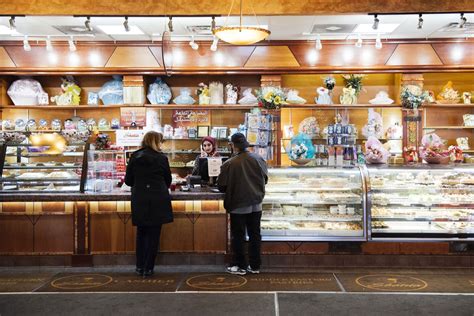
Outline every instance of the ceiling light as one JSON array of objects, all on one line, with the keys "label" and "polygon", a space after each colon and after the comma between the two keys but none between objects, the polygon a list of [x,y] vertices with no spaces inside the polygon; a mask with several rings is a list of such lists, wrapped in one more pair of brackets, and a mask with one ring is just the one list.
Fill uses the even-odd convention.
[{"label": "ceiling light", "polygon": [[192,36],[192,40],[189,43],[189,44],[193,50],[197,50],[199,47],[199,46],[194,40],[194,36]]},{"label": "ceiling light", "polygon": [[[268,37],[272,33],[267,29],[263,28],[259,26],[255,27],[242,25],[242,4],[243,0],[240,0],[240,17],[238,26],[226,26],[219,27],[213,30],[213,34],[225,42],[235,45],[247,45],[256,43],[261,41]],[[232,2],[227,19],[230,15],[231,14],[234,1]],[[258,20],[254,11],[254,15],[258,23]]]},{"label": "ceiling light", "polygon": [[125,17],[125,21],[123,23],[124,28],[126,32],[130,32],[130,27],[128,21],[128,17]]},{"label": "ceiling light", "polygon": [[467,19],[468,18],[464,17],[464,13],[461,13],[460,18],[459,28],[464,28],[465,25],[467,21]]},{"label": "ceiling light", "polygon": [[173,26],[172,17],[169,17],[168,27],[169,31],[169,32],[173,32]]},{"label": "ceiling light", "polygon": [[87,17],[85,22],[84,24],[87,30],[87,31],[92,32],[93,30],[92,26],[91,25],[91,21],[90,17]]},{"label": "ceiling light", "polygon": [[23,47],[25,51],[31,51],[31,47],[28,41],[28,36],[25,35],[23,42]]},{"label": "ceiling light", "polygon": [[380,49],[382,48],[382,44],[380,36],[380,34],[377,34],[377,37],[375,43],[375,47],[376,49]]},{"label": "ceiling light", "polygon": [[355,44],[355,45],[357,48],[361,48],[363,43],[363,41],[361,35],[362,34],[358,34],[358,38]]},{"label": "ceiling light", "polygon": [[127,31],[124,27],[124,25],[98,25],[97,27],[99,28],[105,33],[109,35],[142,35],[144,34],[142,30],[138,27],[135,25],[129,25],[129,30]]},{"label": "ceiling light", "polygon": [[214,36],[214,38],[212,44],[210,48],[210,50],[214,52],[217,51],[218,40],[219,40],[218,38]]},{"label": "ceiling light", "polygon": [[214,31],[216,27],[215,17],[213,15],[211,23],[211,31]]},{"label": "ceiling light", "polygon": [[378,29],[380,20],[379,21],[378,16],[376,13],[374,16],[374,21],[372,27],[373,30],[377,30]]},{"label": "ceiling light", "polygon": [[423,21],[422,14],[419,14],[418,24],[417,29],[422,29],[424,20]]},{"label": "ceiling light", "polygon": [[315,47],[317,50],[321,50],[322,48],[322,46],[320,34],[317,34],[315,45]]},{"label": "ceiling light", "polygon": [[10,30],[15,31],[16,31],[16,29],[15,16],[11,16],[11,19],[10,17],[9,22]]},{"label": "ceiling light", "polygon": [[77,49],[72,36],[71,36],[69,40],[68,39],[69,49],[71,52],[78,50]]},{"label": "ceiling light", "polygon": [[356,28],[353,31],[353,33],[368,34],[378,34],[376,33],[384,34],[391,33],[401,24],[388,24],[382,23],[378,25],[378,29],[376,30],[372,29],[373,24],[358,24]]},{"label": "ceiling light", "polygon": [[51,41],[50,36],[47,36],[46,43],[46,50],[49,51],[49,52],[53,50],[52,42]]}]

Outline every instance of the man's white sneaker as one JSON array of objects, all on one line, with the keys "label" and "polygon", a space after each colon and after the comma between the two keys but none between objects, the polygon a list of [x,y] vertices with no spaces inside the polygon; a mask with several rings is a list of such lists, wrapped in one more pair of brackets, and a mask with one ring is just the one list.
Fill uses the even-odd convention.
[{"label": "man's white sneaker", "polygon": [[258,269],[252,269],[250,265],[249,265],[246,270],[247,270],[248,273],[255,274],[259,274],[260,272],[260,270]]},{"label": "man's white sneaker", "polygon": [[244,275],[248,272],[246,270],[239,268],[241,267],[235,266],[230,266],[226,268],[226,272],[231,274],[238,275]]}]

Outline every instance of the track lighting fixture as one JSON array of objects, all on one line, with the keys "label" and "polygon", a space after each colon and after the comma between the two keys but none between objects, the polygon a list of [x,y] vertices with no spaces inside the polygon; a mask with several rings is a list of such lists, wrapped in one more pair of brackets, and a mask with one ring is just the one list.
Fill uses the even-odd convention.
[{"label": "track lighting fixture", "polygon": [[16,31],[16,27],[15,16],[11,16],[11,18],[9,20],[9,26],[12,31]]},{"label": "track lighting fixture", "polygon": [[372,29],[377,30],[379,25],[380,19],[379,21],[378,16],[376,13],[374,16],[374,22],[372,28]]},{"label": "track lighting fixture", "polygon": [[50,36],[47,36],[46,43],[46,50],[49,52],[53,50],[52,42],[51,41]]},{"label": "track lighting fixture", "polygon": [[376,49],[380,49],[382,48],[382,44],[380,36],[380,33],[378,33],[377,36],[375,43],[375,47]]},{"label": "track lighting fixture", "polygon": [[422,29],[424,20],[423,21],[422,15],[420,12],[419,16],[417,29]]},{"label": "track lighting fixture", "polygon": [[361,48],[363,43],[363,41],[360,33],[359,32],[355,45],[357,48]]},{"label": "track lighting fixture", "polygon": [[23,43],[23,47],[25,51],[31,51],[31,47],[28,41],[28,36],[25,35],[24,38]]},{"label": "track lighting fixture", "polygon": [[321,50],[322,48],[322,44],[320,34],[317,34],[316,42],[315,43],[315,47],[317,50]]},{"label": "track lighting fixture", "polygon": [[216,27],[215,17],[213,15],[211,23],[211,31],[214,31]]},{"label": "track lighting fixture", "polygon": [[461,13],[460,15],[460,19],[459,28],[464,28],[465,25],[467,21],[467,19],[464,15],[464,13]]},{"label": "track lighting fixture", "polygon": [[219,39],[215,36],[214,37],[211,47],[210,45],[210,50],[214,52],[217,51],[217,47]]},{"label": "track lighting fixture", "polygon": [[194,40],[194,36],[192,36],[192,40],[189,43],[189,44],[193,50],[197,50],[199,47],[199,46]]},{"label": "track lighting fixture", "polygon": [[125,20],[123,23],[124,28],[126,32],[130,32],[130,28],[128,20],[128,18],[126,15]]},{"label": "track lighting fixture", "polygon": [[72,35],[68,41],[69,46],[69,50],[72,52],[77,50],[77,48],[75,44]]},{"label": "track lighting fixture", "polygon": [[88,30],[86,31],[92,32],[93,30],[92,26],[91,25],[91,19],[90,17],[86,17],[86,20],[84,24],[86,29]]},{"label": "track lighting fixture", "polygon": [[168,27],[169,31],[169,32],[173,32],[173,26],[172,17],[169,17]]}]

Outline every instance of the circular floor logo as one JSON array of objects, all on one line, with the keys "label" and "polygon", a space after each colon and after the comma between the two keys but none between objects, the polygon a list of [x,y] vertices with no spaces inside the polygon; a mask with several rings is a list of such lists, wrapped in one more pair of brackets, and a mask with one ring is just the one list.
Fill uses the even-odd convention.
[{"label": "circular floor logo", "polygon": [[51,282],[52,286],[59,289],[75,290],[95,288],[98,287],[103,286],[112,282],[113,278],[109,276],[105,275],[97,274],[82,274],[78,275],[68,276],[56,279]]},{"label": "circular floor logo", "polygon": [[189,278],[186,282],[188,286],[199,289],[212,290],[223,290],[241,287],[247,283],[246,278],[240,276],[227,274],[208,274],[206,275],[200,275]]},{"label": "circular floor logo", "polygon": [[418,291],[423,289],[428,286],[427,282],[418,278],[413,277],[409,276],[391,275],[366,275],[356,279],[356,283],[361,286],[370,289],[374,290],[387,291],[398,291],[402,292],[407,291]]}]

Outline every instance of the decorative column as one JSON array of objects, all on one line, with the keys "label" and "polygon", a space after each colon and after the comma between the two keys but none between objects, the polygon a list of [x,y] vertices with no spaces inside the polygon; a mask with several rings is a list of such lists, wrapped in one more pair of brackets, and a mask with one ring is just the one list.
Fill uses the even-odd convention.
[{"label": "decorative column", "polygon": [[[403,109],[402,115],[403,119],[403,148],[407,147],[413,147],[417,149],[419,148],[422,136],[422,124],[421,113],[424,109]],[[423,80],[424,82],[423,74],[402,74],[401,79],[401,88],[402,88],[408,85],[414,85],[418,86],[423,90]]]}]

